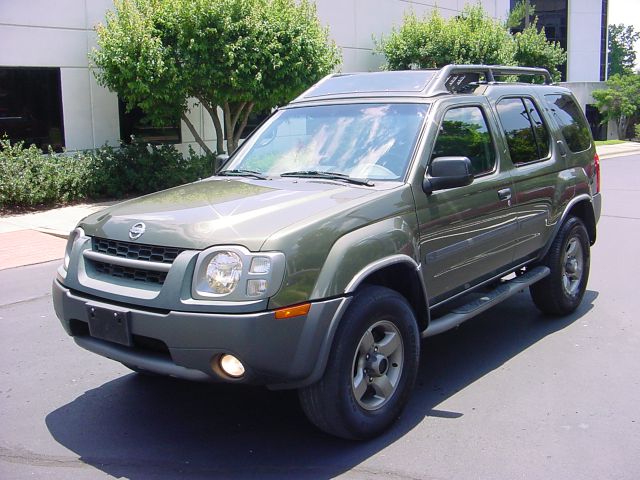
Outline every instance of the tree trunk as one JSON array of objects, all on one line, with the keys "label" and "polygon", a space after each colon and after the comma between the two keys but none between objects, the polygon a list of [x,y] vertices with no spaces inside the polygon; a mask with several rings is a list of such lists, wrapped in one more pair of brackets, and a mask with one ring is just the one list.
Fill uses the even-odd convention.
[{"label": "tree trunk", "polygon": [[240,126],[236,130],[234,140],[235,145],[237,146],[240,140],[243,131],[247,124],[249,116],[253,108],[254,104],[253,102],[249,102],[244,105],[244,109],[242,112],[242,116]]},{"label": "tree trunk", "polygon": [[224,107],[224,119],[228,150],[229,154],[233,153],[237,148],[243,131],[247,124],[249,116],[253,108],[254,104],[253,102],[245,102],[233,103],[225,102]]},{"label": "tree trunk", "polygon": [[234,143],[234,124],[232,123],[233,119],[229,102],[225,101],[223,105],[225,131],[227,143],[227,149],[229,156],[235,151],[236,147]]},{"label": "tree trunk", "polygon": [[194,126],[185,113],[183,112],[181,116],[182,121],[186,124],[189,130],[198,144],[208,155],[213,153],[209,147],[206,144],[195,128]]},{"label": "tree trunk", "polygon": [[622,116],[618,119],[617,124],[618,136],[619,140],[623,140],[626,139],[626,134],[629,126],[630,118],[629,118],[625,116]]},{"label": "tree trunk", "polygon": [[202,104],[212,120],[216,134],[216,154],[225,154],[224,145],[224,135],[222,125],[219,117],[217,113],[217,107],[212,105],[201,97],[196,97],[201,104]]}]

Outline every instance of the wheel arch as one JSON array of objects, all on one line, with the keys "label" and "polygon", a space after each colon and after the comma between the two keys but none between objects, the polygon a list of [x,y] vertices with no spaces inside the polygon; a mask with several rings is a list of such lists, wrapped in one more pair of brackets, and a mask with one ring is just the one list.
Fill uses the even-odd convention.
[{"label": "wheel arch", "polygon": [[589,196],[586,195],[581,198],[578,198],[576,202],[570,204],[563,215],[561,224],[569,216],[574,216],[580,218],[584,224],[589,235],[590,244],[592,245],[595,243],[597,235],[596,223],[596,219],[592,202]]},{"label": "wheel arch", "polygon": [[414,312],[417,323],[417,328],[420,333],[427,328],[429,321],[428,297],[420,271],[420,266],[412,257],[402,254],[391,255],[370,263],[361,269],[353,276],[342,294],[342,301],[326,330],[314,369],[308,377],[298,382],[270,386],[273,389],[306,387],[318,381],[324,373],[332,346],[335,340],[335,334],[359,289],[368,285],[373,285],[385,287],[395,291],[405,297]]},{"label": "wheel arch", "polygon": [[369,264],[357,274],[347,286],[346,291],[351,294],[356,293],[358,289],[365,285],[375,285],[385,287],[395,291],[402,295],[408,302],[414,311],[419,330],[424,331],[429,323],[429,313],[427,292],[420,271],[420,265],[411,257],[404,255],[394,255]]},{"label": "wheel arch", "polygon": [[597,234],[597,230],[596,226],[597,222],[593,204],[591,197],[587,193],[576,197],[567,205],[560,219],[556,224],[553,234],[547,243],[544,249],[539,256],[539,258],[544,258],[554,241],[566,219],[572,216],[579,218],[585,225],[589,238],[590,245],[595,245]]}]

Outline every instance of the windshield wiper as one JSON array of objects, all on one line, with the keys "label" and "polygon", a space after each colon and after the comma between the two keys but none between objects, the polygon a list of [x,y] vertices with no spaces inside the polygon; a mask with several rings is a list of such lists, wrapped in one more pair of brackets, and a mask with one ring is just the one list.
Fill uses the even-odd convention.
[{"label": "windshield wiper", "polygon": [[279,176],[284,177],[313,178],[318,178],[342,181],[358,185],[371,186],[375,186],[372,182],[366,179],[353,178],[346,174],[335,172],[330,172],[310,170],[304,170],[300,171],[284,172]]},{"label": "windshield wiper", "polygon": [[265,180],[268,178],[266,176],[259,172],[251,170],[237,169],[232,169],[230,170],[223,170],[218,173],[219,176],[242,176],[251,177],[263,180]]}]

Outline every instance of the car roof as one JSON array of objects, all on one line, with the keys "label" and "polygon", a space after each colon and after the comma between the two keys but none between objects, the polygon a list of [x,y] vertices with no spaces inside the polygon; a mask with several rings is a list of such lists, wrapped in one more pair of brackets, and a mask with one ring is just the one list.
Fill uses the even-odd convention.
[{"label": "car roof", "polygon": [[480,94],[486,90],[480,86],[508,85],[534,86],[530,83],[506,82],[498,82],[496,78],[515,75],[520,76],[525,75],[542,77],[546,86],[552,84],[552,78],[546,69],[538,68],[486,65],[448,65],[440,69],[345,73],[343,74],[332,74],[327,76],[292,101],[291,105],[303,103],[340,99],[375,98],[428,98],[443,95],[468,94]]}]

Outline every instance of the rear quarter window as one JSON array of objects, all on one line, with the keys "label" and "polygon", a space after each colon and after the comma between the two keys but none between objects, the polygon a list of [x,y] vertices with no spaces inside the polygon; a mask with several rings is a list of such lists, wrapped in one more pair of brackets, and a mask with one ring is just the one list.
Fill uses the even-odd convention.
[{"label": "rear quarter window", "polygon": [[550,94],[545,96],[548,108],[552,113],[559,125],[568,147],[573,152],[580,152],[588,149],[591,145],[591,137],[589,128],[580,109],[571,96],[566,94]]}]

